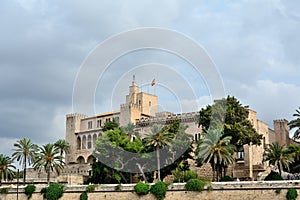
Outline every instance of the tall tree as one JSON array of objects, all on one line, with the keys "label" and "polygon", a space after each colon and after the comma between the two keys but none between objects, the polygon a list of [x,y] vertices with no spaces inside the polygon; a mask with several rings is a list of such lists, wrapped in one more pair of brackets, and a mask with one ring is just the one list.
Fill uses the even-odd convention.
[{"label": "tall tree", "polygon": [[26,180],[26,173],[27,165],[31,165],[33,163],[36,153],[38,147],[36,146],[38,145],[33,144],[30,139],[26,138],[19,140],[14,144],[15,149],[13,149],[14,153],[12,155],[13,160],[17,160],[21,165],[23,165],[24,174],[23,177],[23,181],[25,184]]},{"label": "tall tree", "polygon": [[268,147],[264,153],[264,161],[269,161],[269,165],[273,165],[277,167],[279,171],[280,175],[281,175],[283,168],[284,167],[288,169],[289,169],[289,164],[293,162],[293,160],[292,155],[285,152],[284,153],[283,146],[278,142],[274,142],[276,143],[273,143]]},{"label": "tall tree", "polygon": [[160,148],[161,148],[167,145],[170,145],[170,143],[174,137],[174,134],[170,132],[166,131],[163,131],[161,127],[155,125],[155,126],[152,127],[152,135],[145,138],[147,147],[148,146],[151,146],[155,148],[156,152],[157,161],[158,179],[159,182],[161,180],[160,169],[160,151],[159,153]]},{"label": "tall tree", "polygon": [[231,143],[237,146],[248,144],[261,145],[262,135],[258,134],[251,123],[248,118],[249,111],[244,107],[240,103],[235,97],[228,96],[226,99],[217,100],[213,105],[208,105],[207,107],[200,110],[199,124],[202,128],[204,132],[210,129],[223,129],[222,135],[227,136],[231,136]]},{"label": "tall tree", "polygon": [[300,106],[298,111],[297,109],[295,114],[292,115],[297,118],[295,119],[290,121],[289,124],[288,123],[290,129],[296,129],[296,130],[293,136],[293,139],[300,139]]},{"label": "tall tree", "polygon": [[44,169],[47,174],[47,179],[48,185],[50,182],[50,176],[51,170],[53,173],[54,169],[58,175],[59,175],[63,167],[64,162],[61,160],[60,151],[54,144],[49,143],[45,145],[44,145],[41,147],[39,147],[39,151],[34,163],[34,167],[35,169],[40,171],[40,170]]},{"label": "tall tree", "polygon": [[291,144],[288,147],[288,149],[284,150],[284,153],[291,155],[292,155],[293,159],[294,157],[294,162],[289,165],[290,171],[292,173],[299,173],[300,171],[300,147],[299,145]]},{"label": "tall tree", "polygon": [[231,138],[231,136],[228,136],[222,137],[222,130],[220,129],[210,129],[204,134],[204,138],[200,140],[197,151],[198,161],[198,162],[205,163],[210,163],[212,167],[213,171],[213,180],[216,180],[215,177],[215,171],[217,175],[217,182],[219,179],[222,174],[222,168],[226,168],[227,167],[235,162],[235,160],[232,154],[235,150],[236,149],[234,145],[230,144]]},{"label": "tall tree", "polygon": [[54,145],[58,148],[60,152],[61,162],[62,164],[63,155],[64,153],[68,153],[70,150],[70,144],[63,139],[59,139]]},{"label": "tall tree", "polygon": [[15,167],[16,166],[12,165],[12,159],[9,157],[5,155],[1,154],[0,155],[0,187],[1,185],[2,180],[9,180],[13,179],[14,175],[14,173],[13,169],[15,169]]}]

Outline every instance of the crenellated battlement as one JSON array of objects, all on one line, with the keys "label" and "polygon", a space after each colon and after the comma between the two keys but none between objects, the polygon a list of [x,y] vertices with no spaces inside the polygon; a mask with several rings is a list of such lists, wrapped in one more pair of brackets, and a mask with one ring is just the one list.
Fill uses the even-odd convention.
[{"label": "crenellated battlement", "polygon": [[77,113],[70,113],[72,114],[67,114],[66,116],[67,118],[72,117],[74,117],[85,118],[89,116],[83,114]]}]

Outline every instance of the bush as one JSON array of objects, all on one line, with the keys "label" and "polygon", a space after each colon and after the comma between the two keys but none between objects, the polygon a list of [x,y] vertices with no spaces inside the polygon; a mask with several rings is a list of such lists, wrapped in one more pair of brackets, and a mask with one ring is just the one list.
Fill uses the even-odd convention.
[{"label": "bush", "polygon": [[233,181],[233,178],[230,176],[225,176],[221,178],[220,181],[223,182],[228,182]]},{"label": "bush", "polygon": [[88,185],[86,188],[86,192],[91,192],[95,190],[96,186],[97,185]]},{"label": "bush", "polygon": [[83,192],[82,192],[80,196],[80,200],[88,200],[88,195],[86,191],[85,191]]},{"label": "bush", "polygon": [[54,184],[50,184],[48,188],[46,189],[45,198],[48,200],[57,200],[62,197],[64,190],[64,185],[55,183]]},{"label": "bush", "polygon": [[281,193],[281,189],[277,188],[275,191],[276,195],[279,195]]},{"label": "bush", "polygon": [[31,184],[29,186],[28,184],[25,188],[25,193],[28,197],[29,200],[32,196],[32,195],[34,192],[36,188],[36,186]]},{"label": "bush", "polygon": [[9,188],[5,187],[7,188],[1,188],[0,193],[1,194],[8,194],[8,192]]},{"label": "bush", "polygon": [[287,200],[296,200],[297,196],[298,196],[297,191],[296,189],[292,188],[291,187],[288,191],[286,196]]},{"label": "bush", "polygon": [[283,180],[282,176],[278,173],[277,172],[271,171],[271,172],[265,179],[265,181],[267,181],[270,180],[268,181],[275,180]]},{"label": "bush", "polygon": [[115,191],[121,191],[122,190],[122,186],[123,185],[119,184],[115,186]]},{"label": "bush", "polygon": [[158,182],[151,186],[150,191],[158,200],[163,200],[165,197],[167,189],[167,184],[161,181]]},{"label": "bush", "polygon": [[201,192],[203,190],[205,183],[198,179],[190,179],[185,185],[186,190],[191,191],[197,191]]},{"label": "bush", "polygon": [[145,195],[149,193],[149,184],[143,183],[144,182],[141,182],[137,183],[134,187],[134,191],[139,195]]},{"label": "bush", "polygon": [[47,188],[42,188],[40,192],[42,195],[43,193],[43,198],[47,198],[46,197]]},{"label": "bush", "polygon": [[207,188],[208,193],[209,192],[212,192],[213,190],[213,188],[210,184]]}]

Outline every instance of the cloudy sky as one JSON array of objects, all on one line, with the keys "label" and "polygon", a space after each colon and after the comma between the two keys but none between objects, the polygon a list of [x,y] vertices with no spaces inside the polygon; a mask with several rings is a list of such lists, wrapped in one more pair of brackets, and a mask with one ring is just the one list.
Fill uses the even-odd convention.
[{"label": "cloudy sky", "polygon": [[[90,54],[106,39],[121,32],[144,27],[157,27],[176,31],[191,38],[204,48],[214,63],[222,79],[226,95],[234,95],[244,104],[257,111],[260,119],[268,123],[272,129],[272,119],[285,118],[291,121],[293,112],[300,106],[299,96],[300,92],[299,70],[300,60],[300,1],[267,0],[215,1],[208,0],[192,1],[168,0],[158,1],[148,0],[124,1],[120,0],[108,1],[34,0],[0,1],[0,76],[0,122],[0,153],[11,154],[12,144],[17,140],[26,137],[39,145],[65,137],[65,114],[72,113],[72,96],[74,84],[82,66]],[[127,92],[133,74],[144,92],[156,93],[159,97],[160,109],[178,112],[194,111],[212,100],[204,78],[194,73],[191,66],[177,56],[163,51],[147,49],[124,55],[111,64],[105,74],[99,79],[95,93],[95,113],[118,109],[119,104],[125,101],[124,96]],[[154,77],[157,82],[156,90],[148,85]],[[197,102],[197,106],[193,104],[193,100]]]}]

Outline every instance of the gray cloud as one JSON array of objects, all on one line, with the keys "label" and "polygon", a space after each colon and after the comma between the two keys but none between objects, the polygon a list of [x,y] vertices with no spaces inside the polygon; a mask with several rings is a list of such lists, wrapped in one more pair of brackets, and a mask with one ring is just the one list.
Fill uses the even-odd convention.
[{"label": "gray cloud", "polygon": [[[132,28],[153,26],[173,29],[188,35],[204,47],[215,62],[223,78],[227,94],[234,95],[257,111],[260,118],[270,124],[274,118],[286,118],[290,119],[295,109],[299,107],[299,50],[300,42],[299,38],[300,30],[299,3],[295,1],[227,1],[223,3],[218,3],[211,1],[176,1],[172,0],[156,2],[150,0],[144,1],[64,1],[33,1],[17,0],[15,1],[1,1],[0,6],[0,21],[1,27],[0,36],[0,99],[1,141],[7,141],[6,146],[0,146],[0,153],[12,154],[7,144],[15,140],[27,137],[39,144],[54,141],[59,138],[64,138],[65,114],[71,112],[73,84],[80,66],[85,58],[99,43],[112,35]],[[113,86],[123,73],[132,66],[156,61],[157,62],[172,66],[189,79],[197,94],[197,101],[201,104],[210,102],[205,86],[201,78],[194,77],[188,66],[178,58],[159,53],[149,54],[144,52],[137,55],[129,55],[118,62],[107,74],[105,79],[112,87],[104,87],[103,91],[97,91],[96,98],[103,100]],[[188,106],[193,100],[182,88],[179,79],[173,80],[168,76],[168,70],[160,70],[159,80],[163,83],[176,88],[179,94],[185,97],[183,104]],[[157,72],[151,74],[148,70],[147,74],[137,73],[137,79],[142,83],[150,82]],[[102,102],[97,100],[96,105],[98,111],[106,111],[110,101]],[[167,103],[171,109],[176,107],[177,103],[172,104],[166,96],[161,96],[161,104]],[[131,75],[127,74],[122,81],[122,86],[127,92],[125,81],[130,79]],[[124,72],[117,71],[119,66],[123,66]],[[121,95],[116,98],[123,102]]]}]

